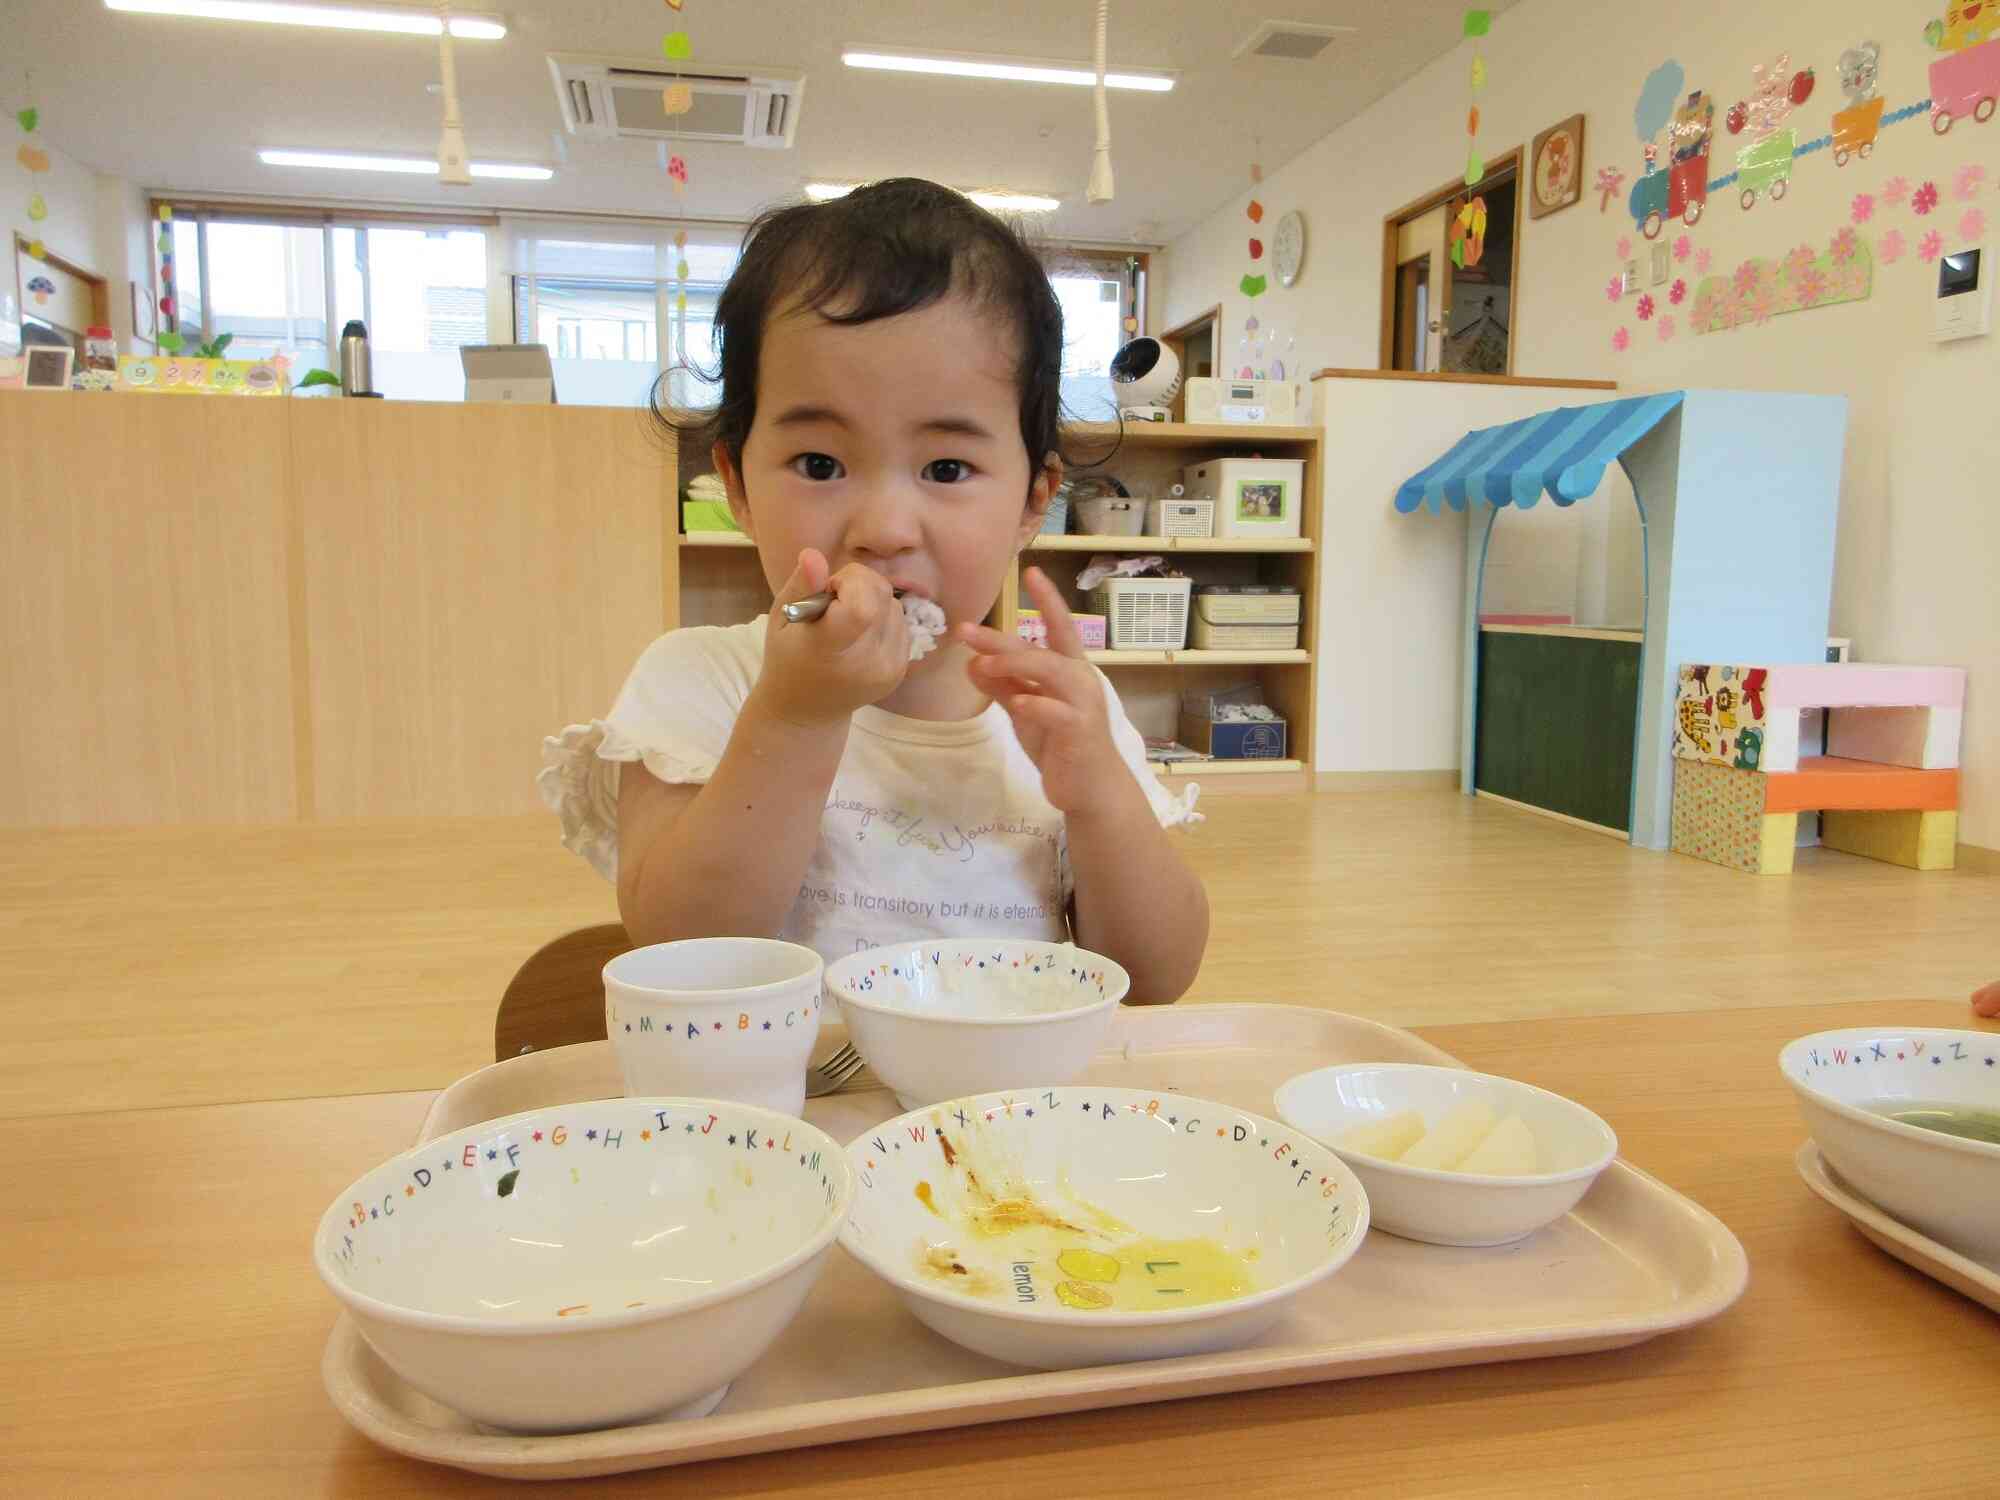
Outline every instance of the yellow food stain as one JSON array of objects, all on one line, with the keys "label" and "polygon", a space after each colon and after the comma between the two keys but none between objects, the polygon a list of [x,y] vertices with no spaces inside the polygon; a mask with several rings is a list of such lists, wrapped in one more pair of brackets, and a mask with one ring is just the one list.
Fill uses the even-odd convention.
[{"label": "yellow food stain", "polygon": [[937,1207],[931,1186],[927,1181],[920,1180],[914,1186],[914,1196],[933,1214],[943,1218],[942,1211]]},{"label": "yellow food stain", "polygon": [[1113,1256],[1089,1249],[1070,1249],[1060,1253],[1057,1258],[1058,1267],[1070,1277],[1089,1282],[1114,1282],[1122,1269],[1118,1260]]},{"label": "yellow food stain", "polygon": [[952,1246],[926,1246],[920,1258],[920,1263],[927,1274],[950,1285],[954,1290],[975,1296],[992,1296],[1000,1290],[1000,1283],[991,1273],[968,1266]]}]

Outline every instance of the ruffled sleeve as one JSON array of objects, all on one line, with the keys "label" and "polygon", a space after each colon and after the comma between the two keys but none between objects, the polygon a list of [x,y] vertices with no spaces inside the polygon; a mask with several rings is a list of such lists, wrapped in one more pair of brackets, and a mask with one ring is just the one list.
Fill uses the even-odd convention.
[{"label": "ruffled sleeve", "polygon": [[715,771],[761,662],[763,621],[744,627],[682,629],[659,638],[642,654],[607,716],[570,726],[545,739],[537,784],[544,803],[558,815],[563,846],[584,857],[607,881],[617,880],[619,780],[623,766],[636,762],[664,784],[705,784]]}]

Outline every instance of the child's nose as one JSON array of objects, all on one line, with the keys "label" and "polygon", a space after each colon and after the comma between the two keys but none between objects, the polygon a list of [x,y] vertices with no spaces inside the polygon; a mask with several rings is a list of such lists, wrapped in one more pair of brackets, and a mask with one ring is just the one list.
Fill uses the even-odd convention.
[{"label": "child's nose", "polygon": [[847,538],[849,550],[856,555],[889,557],[915,550],[921,538],[920,513],[921,498],[908,483],[885,479],[874,485],[850,517]]}]

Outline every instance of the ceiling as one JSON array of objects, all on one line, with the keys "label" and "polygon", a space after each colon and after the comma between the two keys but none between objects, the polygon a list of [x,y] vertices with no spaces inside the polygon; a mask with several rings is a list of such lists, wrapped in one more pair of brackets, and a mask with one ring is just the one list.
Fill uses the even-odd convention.
[{"label": "ceiling", "polygon": [[[1178,70],[1180,83],[1169,95],[1113,91],[1110,101],[1117,197],[1103,206],[1083,201],[1094,131],[1089,89],[857,72],[839,64],[840,48],[858,43],[1087,62],[1095,13],[1089,0],[870,0],[687,0],[679,22],[692,36],[695,63],[803,69],[808,79],[795,148],[783,152],[689,143],[688,216],[740,221],[768,202],[796,197],[804,181],[916,174],[962,187],[1000,187],[1062,198],[1048,228],[1056,238],[1163,244],[1241,191],[1252,159],[1274,169],[1458,42],[1464,0],[1121,0],[1110,13],[1110,64]],[[440,115],[435,41],[111,13],[95,0],[6,0],[8,62],[0,63],[0,89],[9,97],[29,87],[14,59],[26,63],[48,141],[85,164],[157,191],[674,217],[677,205],[650,143],[565,140],[545,56],[553,49],[655,59],[674,15],[660,0],[557,0],[460,7],[503,15],[511,29],[503,42],[460,42],[455,51],[469,145],[474,159],[531,161],[558,167],[553,182],[447,188],[431,180],[264,167],[255,151],[272,146],[433,155]],[[1232,52],[1264,18],[1355,27],[1312,62],[1234,58]]]}]

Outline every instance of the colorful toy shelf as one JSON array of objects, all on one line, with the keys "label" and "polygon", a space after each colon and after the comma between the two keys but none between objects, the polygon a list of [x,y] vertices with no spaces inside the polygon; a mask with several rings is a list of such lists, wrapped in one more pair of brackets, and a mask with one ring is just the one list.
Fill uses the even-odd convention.
[{"label": "colorful toy shelf", "polygon": [[[1959,790],[1958,753],[1966,675],[1964,669],[1843,664],[1762,666],[1685,665],[1681,668],[1674,729],[1672,849],[1753,873],[1790,873],[1800,811],[1822,812],[1821,841],[1826,846],[1921,870],[1953,867]],[[1826,710],[1829,755],[1800,755],[1800,717],[1813,708]]]}]

